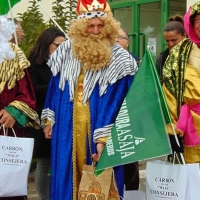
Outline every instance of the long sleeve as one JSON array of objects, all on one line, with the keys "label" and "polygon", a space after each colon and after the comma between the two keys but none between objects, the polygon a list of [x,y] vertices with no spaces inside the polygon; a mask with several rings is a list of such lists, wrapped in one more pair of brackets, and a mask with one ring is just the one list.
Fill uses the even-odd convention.
[{"label": "long sleeve", "polygon": [[[45,125],[45,121],[48,120],[50,121],[52,126],[54,125],[55,121],[55,111],[54,107],[56,92],[57,91],[56,88],[56,83],[59,78],[56,78],[60,75],[55,76],[57,77],[52,77],[48,87],[48,89],[46,97],[44,109],[42,110],[41,119],[41,124],[43,128]],[[58,101],[57,103],[59,103]]]},{"label": "long sleeve", "polygon": [[99,101],[95,100],[95,98],[98,98],[98,89],[96,90],[95,91],[90,100],[91,114],[93,116],[92,121],[92,125],[94,132],[94,141],[98,140],[100,138],[109,136],[109,135],[114,124],[115,120],[127,93],[133,80],[133,76],[126,76],[118,81],[118,82],[109,87],[108,88],[107,93],[101,97]]},{"label": "long sleeve", "polygon": [[[34,91],[29,75],[26,69],[25,72],[25,76],[17,82],[17,83],[16,87],[8,91],[5,89],[2,95],[5,95],[6,94],[7,102],[11,102],[7,105],[4,106],[12,106],[19,110],[25,115],[26,115],[29,120],[28,121],[25,126],[31,126],[35,128],[39,128],[39,124],[40,124],[38,116],[36,112],[35,111],[36,107],[36,103]],[[6,100],[4,101],[5,103],[6,101]]]},{"label": "long sleeve", "polygon": [[47,92],[49,83],[52,75],[50,68],[48,67],[46,63],[45,63],[41,65],[37,65],[32,58],[31,60],[30,58],[30,63],[31,63],[30,67],[28,69],[33,85],[34,88],[37,101],[36,104],[36,109],[40,117],[43,107],[44,109],[44,105]]}]

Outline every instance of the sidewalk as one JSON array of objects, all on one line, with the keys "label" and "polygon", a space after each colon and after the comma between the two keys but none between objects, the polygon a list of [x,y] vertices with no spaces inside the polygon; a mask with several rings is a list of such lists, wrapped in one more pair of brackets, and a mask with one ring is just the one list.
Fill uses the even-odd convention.
[{"label": "sidewalk", "polygon": [[[31,172],[30,172],[29,176],[28,191],[28,200],[39,200],[39,198],[36,191],[35,182],[35,177],[34,179],[35,174],[35,170]],[[146,183],[146,175],[145,171],[146,167],[146,162],[141,162],[139,163],[140,183],[140,190],[144,191],[145,193]]]},{"label": "sidewalk", "polygon": [[[166,156],[162,157],[146,160],[148,161],[143,161],[139,162],[139,168],[140,182],[140,186],[139,190],[146,192],[146,162],[153,160],[163,160],[164,162],[165,158],[165,157]],[[35,177],[35,171],[31,171],[33,172],[30,172],[29,176],[28,193],[28,200],[39,200],[39,198],[37,194],[35,184],[35,180],[34,175]]]},{"label": "sidewalk", "polygon": [[35,174],[35,170],[29,173],[28,186],[28,200],[39,200],[39,198],[36,191],[35,182],[35,177],[34,179]]}]

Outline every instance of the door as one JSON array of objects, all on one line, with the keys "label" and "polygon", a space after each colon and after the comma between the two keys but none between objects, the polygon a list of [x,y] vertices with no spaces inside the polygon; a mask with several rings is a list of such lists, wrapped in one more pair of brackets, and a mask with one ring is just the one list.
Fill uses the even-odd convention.
[{"label": "door", "polygon": [[147,1],[136,1],[135,10],[135,15],[137,19],[138,19],[135,27],[135,31],[139,33],[138,39],[139,43],[138,48],[139,57],[143,57],[145,51],[148,45],[152,53],[154,60],[156,60],[157,56],[160,54],[162,45],[162,37],[163,37],[161,29],[166,18],[168,14],[167,11],[169,9],[166,9],[167,4],[163,3],[162,5],[162,1],[154,1],[151,0]]},{"label": "door", "polygon": [[168,16],[168,10],[167,8],[168,4],[168,0],[138,0],[136,1],[132,0],[128,1],[124,0],[123,1],[119,0],[113,0],[109,3],[113,11],[114,17],[121,23],[121,27],[127,31],[129,35],[129,51],[133,53],[142,58],[148,45],[152,51],[154,59],[158,56],[161,51],[162,45],[162,29],[165,23]]},{"label": "door", "polygon": [[186,11],[186,0],[110,0],[109,3],[113,11],[114,16],[117,20],[121,22],[121,27],[126,30],[129,34],[129,50],[133,53],[142,58],[148,45],[152,51],[154,60],[156,60],[156,58],[162,51],[166,49],[166,44],[163,37],[163,32],[165,25],[168,21],[168,17],[177,14],[184,15]]}]

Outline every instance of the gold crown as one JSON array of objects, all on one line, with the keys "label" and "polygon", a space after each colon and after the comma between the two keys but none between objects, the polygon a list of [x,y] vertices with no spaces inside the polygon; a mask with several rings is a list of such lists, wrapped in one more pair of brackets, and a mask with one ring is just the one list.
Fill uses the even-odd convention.
[{"label": "gold crown", "polygon": [[77,6],[76,11],[78,15],[82,14],[83,13],[96,11],[107,12],[111,12],[110,7],[106,1],[107,0],[79,0]]}]

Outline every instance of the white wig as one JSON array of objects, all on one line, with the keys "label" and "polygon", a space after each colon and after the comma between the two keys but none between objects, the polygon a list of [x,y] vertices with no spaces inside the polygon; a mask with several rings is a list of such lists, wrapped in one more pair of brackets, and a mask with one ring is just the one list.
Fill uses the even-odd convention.
[{"label": "white wig", "polygon": [[12,34],[15,32],[16,26],[13,22],[12,20],[8,20],[5,16],[0,16],[0,62],[1,64],[4,60],[5,59],[9,60],[14,58],[15,56],[15,54],[9,44],[9,40],[12,38]]}]

